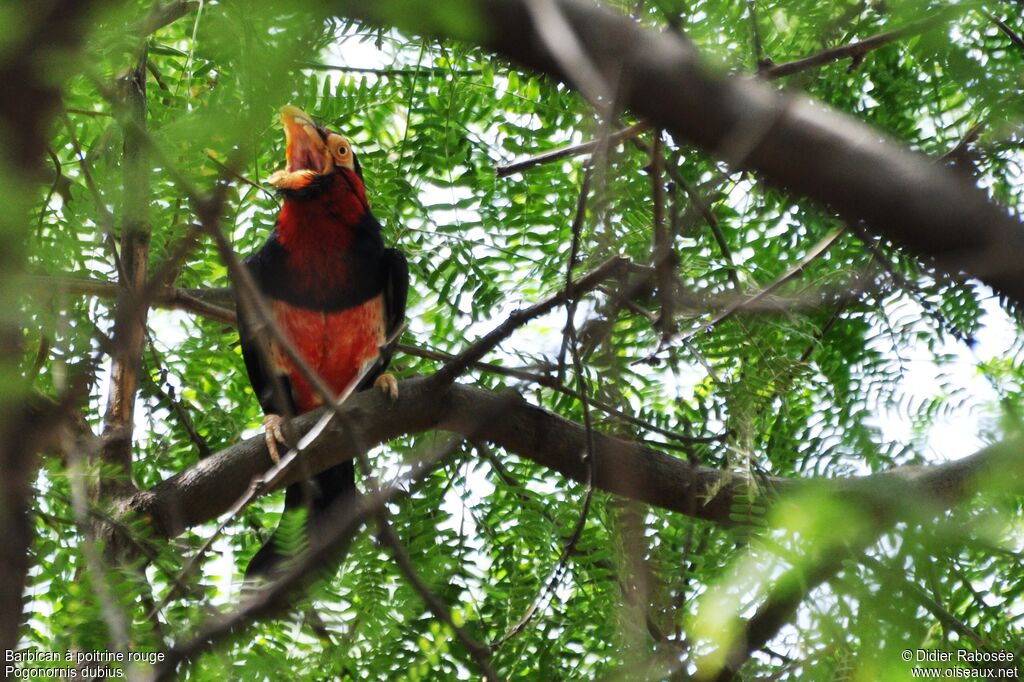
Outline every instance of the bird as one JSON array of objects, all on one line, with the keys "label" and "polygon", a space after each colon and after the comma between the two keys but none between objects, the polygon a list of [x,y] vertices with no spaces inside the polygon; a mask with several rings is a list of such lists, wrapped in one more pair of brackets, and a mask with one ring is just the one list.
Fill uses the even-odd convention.
[{"label": "bird", "polygon": [[[273,322],[290,341],[296,352],[337,396],[358,380],[357,391],[375,386],[397,400],[399,387],[393,375],[385,373],[394,345],[385,343],[399,334],[404,322],[409,283],[408,261],[399,250],[385,247],[381,226],[370,210],[362,169],[348,137],[319,125],[299,107],[288,105],[279,110],[286,141],[286,167],[271,174],[266,181],[280,192],[283,201],[275,226],[263,246],[243,261],[268,308]],[[253,313],[237,294],[241,348],[248,377],[265,414],[263,423],[268,451],[275,462],[280,460],[279,445],[287,445],[282,418],[315,410],[324,402],[277,342],[263,338],[259,326],[253,324]],[[308,506],[306,533],[312,545],[320,523],[336,503],[356,494],[354,464],[351,460],[332,467],[303,482],[290,485],[285,493],[285,513]],[[287,557],[278,540],[279,526],[248,563],[245,579],[269,578],[281,570]]]}]

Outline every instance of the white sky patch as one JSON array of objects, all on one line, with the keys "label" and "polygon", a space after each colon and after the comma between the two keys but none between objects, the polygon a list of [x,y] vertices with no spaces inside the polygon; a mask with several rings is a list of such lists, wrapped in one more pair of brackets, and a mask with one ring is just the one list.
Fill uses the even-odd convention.
[{"label": "white sky patch", "polygon": [[[935,349],[936,353],[952,355],[952,361],[939,364],[925,345],[903,351],[904,373],[892,380],[901,382],[901,391],[907,395],[911,406],[947,393],[947,386],[958,390],[956,399],[965,401],[949,414],[941,413],[924,434],[917,434],[912,414],[905,414],[896,408],[884,409],[876,416],[885,441],[905,443],[914,440],[916,435],[923,435],[926,446],[920,453],[927,460],[935,462],[954,460],[973,454],[986,444],[980,437],[987,422],[995,416],[999,397],[989,382],[978,369],[978,361],[1005,356],[1011,349],[1017,337],[1017,328],[993,295],[984,299],[985,314],[981,328],[975,337],[976,344],[973,350],[960,341],[950,339]],[[882,344],[882,352],[893,352]]]}]

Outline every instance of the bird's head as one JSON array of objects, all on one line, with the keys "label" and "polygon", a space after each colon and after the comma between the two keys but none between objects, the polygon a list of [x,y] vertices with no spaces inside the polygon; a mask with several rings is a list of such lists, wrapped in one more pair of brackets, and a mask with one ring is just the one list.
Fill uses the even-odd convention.
[{"label": "bird's head", "polygon": [[353,192],[365,204],[366,200],[361,168],[349,140],[342,135],[318,125],[310,116],[295,106],[286,105],[279,111],[286,138],[286,167],[273,173],[268,179],[268,183],[282,191],[286,197],[301,199],[317,197],[332,187],[339,190]]}]

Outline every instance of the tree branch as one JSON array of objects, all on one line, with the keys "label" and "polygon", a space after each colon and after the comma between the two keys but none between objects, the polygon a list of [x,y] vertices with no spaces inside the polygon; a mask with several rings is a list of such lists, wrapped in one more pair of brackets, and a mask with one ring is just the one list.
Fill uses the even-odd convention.
[{"label": "tree branch", "polygon": [[519,326],[548,312],[567,301],[580,296],[594,289],[604,281],[625,271],[630,259],[621,256],[611,258],[586,275],[573,281],[557,293],[542,301],[523,309],[513,311],[504,322],[468,346],[433,376],[432,380],[442,383],[450,382],[469,366],[478,361],[515,331]]},{"label": "tree branch", "polygon": [[842,530],[815,539],[815,553],[808,565],[796,565],[773,581],[774,585],[769,595],[726,647],[721,667],[700,678],[721,682],[730,682],[751,655],[772,640],[783,626],[792,620],[798,608],[810,592],[836,575],[851,556],[859,556],[897,521],[923,522],[967,499],[980,490],[1019,496],[1024,482],[1024,468],[1020,455],[1024,440],[1019,438],[990,446],[971,456],[941,465],[901,467],[876,475],[837,482],[837,504],[845,504],[853,522],[845,525]]},{"label": "tree branch", "polygon": [[[495,167],[495,172],[498,177],[505,177],[547,163],[567,158],[593,153],[605,141],[601,139],[595,139],[575,145],[563,147],[545,152],[505,165]],[[617,144],[621,141],[631,139],[649,129],[649,125],[641,122],[612,133],[608,136],[606,144],[610,146]]]},{"label": "tree branch", "polygon": [[[1024,306],[1024,262],[1016,256],[1024,250],[1024,226],[950,169],[940,167],[852,117],[831,110],[806,97],[778,92],[767,84],[747,77],[721,77],[705,66],[695,49],[677,36],[643,28],[621,14],[583,0],[555,0],[589,59],[607,76],[631,85],[622,98],[633,113],[720,158],[743,142],[741,153],[730,159],[735,166],[759,172],[770,182],[829,206],[849,223],[864,219],[874,232],[935,260],[948,274],[976,277],[1015,302]],[[459,15],[472,18],[457,25],[444,21],[445,11],[426,13],[395,12],[395,3],[336,0],[332,5],[345,15],[376,21],[400,17],[400,27],[426,34],[449,36],[479,44],[526,67],[573,84],[572,75],[563,70],[534,25],[525,0],[478,0],[458,3]],[[500,31],[481,31],[481,27],[500,26]]]},{"label": "tree branch", "polygon": [[414,469],[387,488],[371,494],[344,498],[335,502],[328,510],[327,533],[272,582],[245,595],[238,607],[211,620],[199,634],[178,644],[166,651],[164,661],[155,665],[147,679],[155,682],[174,677],[180,665],[227,638],[240,632],[259,619],[272,616],[290,607],[293,595],[318,574],[318,568],[331,563],[340,554],[344,554],[366,519],[387,504],[396,502],[407,494],[404,483],[411,485],[427,475],[449,453],[440,451],[422,461]]},{"label": "tree branch", "polygon": [[916,36],[940,25],[952,16],[956,12],[963,10],[953,5],[927,18],[910,22],[898,28],[875,35],[864,40],[823,50],[810,56],[766,68],[759,75],[764,79],[773,80],[804,71],[819,66],[847,58],[853,59],[855,63],[867,53],[903,38]]},{"label": "tree branch", "polygon": [[994,15],[982,9],[981,13],[994,22],[997,26],[1016,46],[1022,50],[1024,50],[1024,39],[1012,29],[1004,22]]},{"label": "tree branch", "polygon": [[[124,126],[124,194],[120,260],[122,267],[113,338],[115,345],[111,366],[106,410],[103,421],[103,446],[100,452],[102,461],[116,466],[120,472],[113,477],[102,477],[96,494],[101,498],[111,494],[123,494],[131,489],[131,452],[135,402],[144,345],[148,304],[135,300],[145,286],[148,266],[150,227],[147,216],[149,200],[149,159],[135,126]],[[140,128],[145,128],[147,107],[145,91],[147,54],[144,47],[137,63],[119,82],[127,115]]]},{"label": "tree branch", "polygon": [[[188,288],[167,287],[157,289],[149,299],[150,304],[155,307],[184,310],[232,325],[237,325],[237,318],[234,308],[234,295],[231,288]],[[22,284],[38,296],[44,296],[64,293],[91,296],[102,298],[116,298],[120,288],[118,284],[85,277],[70,275],[53,275],[31,274],[22,276]]]},{"label": "tree branch", "polygon": [[[584,427],[529,403],[514,394],[493,392],[461,384],[440,387],[430,377],[401,381],[399,397],[393,404],[383,393],[368,391],[355,394],[340,409],[346,419],[336,420],[304,451],[310,472],[316,473],[354,457],[352,441],[369,448],[406,434],[442,429],[487,441],[582,483],[588,479],[588,465],[578,455],[587,449]],[[740,476],[691,463],[639,444],[594,432],[594,486],[607,492],[728,526],[733,495],[746,491],[748,482]],[[1014,442],[985,449],[959,461],[924,467],[905,467],[865,477],[816,482],[881,519],[913,518],[958,504],[980,488],[991,488],[986,475],[991,474],[1015,491],[1021,489],[1024,466],[1017,454],[1022,443]],[[223,514],[248,487],[250,481],[272,466],[262,434],[214,454],[148,490],[135,494],[121,509],[148,517],[156,533],[168,538]],[[780,492],[811,484],[780,477],[766,477],[758,483],[769,491]],[[323,408],[294,419],[295,430],[303,433],[322,417]],[[300,480],[302,473],[295,469],[276,483],[280,488]],[[355,435],[343,433],[342,421],[356,431]],[[501,415],[480,423],[480,414]]]},{"label": "tree branch", "polygon": [[738,300],[726,308],[713,319],[701,325],[695,330],[683,337],[682,341],[689,341],[702,333],[706,333],[748,306],[756,303],[769,296],[780,287],[802,273],[809,264],[821,257],[827,252],[845,232],[845,227],[841,227],[834,230],[812,247],[804,258],[767,286],[746,298]]},{"label": "tree branch", "polygon": [[169,0],[167,3],[154,5],[148,15],[138,22],[134,28],[134,32],[141,37],[146,37],[185,16],[198,8],[199,4],[198,0]]}]

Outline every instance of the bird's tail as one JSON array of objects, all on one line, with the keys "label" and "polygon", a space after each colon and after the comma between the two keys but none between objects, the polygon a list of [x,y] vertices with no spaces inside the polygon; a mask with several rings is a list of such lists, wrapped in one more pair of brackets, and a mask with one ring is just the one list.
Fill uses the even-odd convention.
[{"label": "bird's tail", "polygon": [[[351,460],[325,470],[312,478],[305,542],[300,545],[306,547],[316,545],[319,538],[326,528],[325,521],[334,515],[346,501],[354,500],[356,491],[355,485],[354,464]],[[251,559],[245,571],[245,580],[270,579],[280,572],[294,555],[296,550],[294,542],[286,542],[282,534],[282,526],[280,522],[278,527]],[[306,484],[297,483],[287,487],[284,513],[300,510],[306,505]]]}]

